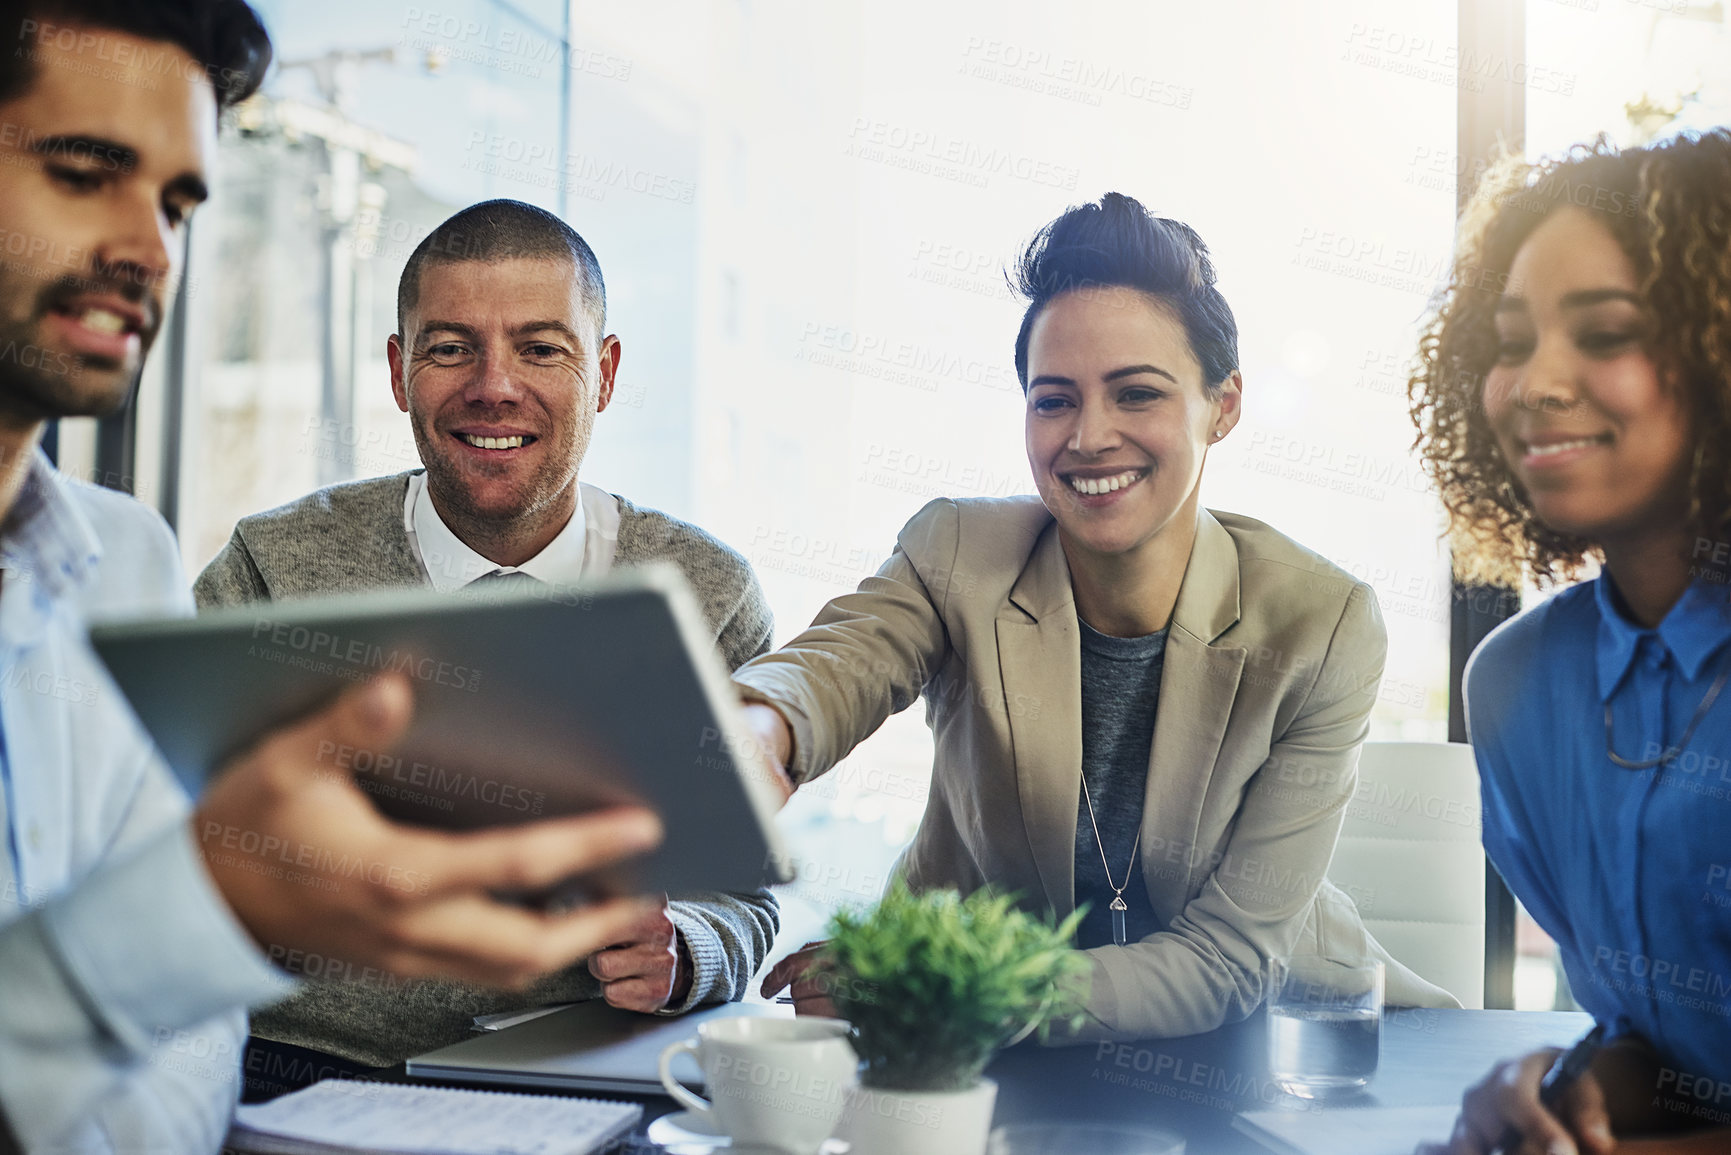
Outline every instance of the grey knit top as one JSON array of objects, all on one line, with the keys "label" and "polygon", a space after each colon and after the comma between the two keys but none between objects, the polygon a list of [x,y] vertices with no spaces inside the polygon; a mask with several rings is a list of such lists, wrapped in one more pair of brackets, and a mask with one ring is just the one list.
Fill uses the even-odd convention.
[{"label": "grey knit top", "polygon": [[[198,577],[193,592],[201,608],[429,584],[404,529],[403,510],[409,473],[330,486],[286,505],[241,520],[228,543]],[[519,993],[439,980],[310,983],[289,1000],[254,1013],[252,1029],[256,1036],[326,1052],[366,1065],[386,1066],[468,1036],[474,1016],[600,996],[599,983],[582,962]],[[620,567],[664,560],[678,565],[694,590],[730,670],[770,648],[772,620],[759,583],[743,556],[695,526],[618,498],[620,522],[614,563]],[[742,997],[769,949],[780,923],[776,901],[767,890],[747,895],[708,892],[670,900],[671,917],[694,965],[691,990],[684,1002],[666,1009],[667,1014]]]}]

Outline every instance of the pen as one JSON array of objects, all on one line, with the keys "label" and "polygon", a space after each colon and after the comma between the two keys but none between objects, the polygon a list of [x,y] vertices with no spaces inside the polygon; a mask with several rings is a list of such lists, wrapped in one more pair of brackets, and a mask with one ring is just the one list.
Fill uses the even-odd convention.
[{"label": "pen", "polygon": [[[1604,1024],[1596,1024],[1581,1039],[1557,1057],[1541,1081],[1538,1098],[1546,1111],[1555,1115],[1569,1089],[1588,1070],[1602,1043],[1605,1033]],[[1506,1130],[1499,1145],[1499,1151],[1513,1151],[1519,1147],[1521,1140],[1520,1134],[1511,1128]]]},{"label": "pen", "polygon": [[1593,1028],[1555,1061],[1542,1080],[1539,1093],[1541,1105],[1554,1115],[1568,1089],[1588,1070],[1603,1041],[1606,1027],[1597,1023]]}]

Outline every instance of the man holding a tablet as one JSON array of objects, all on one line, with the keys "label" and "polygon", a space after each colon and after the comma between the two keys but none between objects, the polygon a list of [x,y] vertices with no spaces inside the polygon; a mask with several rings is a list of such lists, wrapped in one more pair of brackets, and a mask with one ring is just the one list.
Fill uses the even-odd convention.
[{"label": "man holding a tablet", "polygon": [[[555,916],[496,901],[492,892],[532,889],[642,853],[660,840],[659,821],[641,808],[456,836],[390,824],[356,785],[318,760],[324,742],[387,750],[407,725],[414,703],[406,680],[391,675],[354,689],[320,712],[264,737],[230,764],[189,818],[186,798],[84,640],[84,615],[126,585],[129,609],[185,610],[177,550],[161,519],[133,500],[63,478],[36,447],[49,419],[110,413],[120,406],[157,331],[182,259],[186,220],[206,195],[219,111],[256,89],[272,51],[264,30],[243,0],[13,0],[0,9],[0,35],[17,47],[0,58],[0,223],[9,256],[0,268],[0,1036],[0,1149],[216,1151],[233,1105],[245,1006],[279,997],[293,987],[277,964],[308,952],[375,975],[433,975],[516,987],[622,938],[645,917],[644,904],[622,899]],[[230,833],[236,841],[309,846],[381,869],[339,874],[315,864],[294,876],[250,871],[247,857],[219,853]]]},{"label": "man holding a tablet", "polygon": [[[730,670],[769,649],[772,619],[759,585],[746,559],[704,531],[578,480],[596,419],[611,399],[623,349],[605,327],[605,287],[599,263],[584,239],[556,215],[515,200],[493,200],[462,210],[433,230],[410,255],[399,284],[397,333],[387,344],[394,398],[409,418],[424,469],[328,487],[280,508],[245,518],[194,586],[201,609],[393,588],[502,590],[516,584],[558,595],[624,567],[660,562],[676,565],[697,596],[710,637]],[[670,1014],[742,997],[771,947],[779,922],[774,896],[764,889],[752,894],[705,892],[667,901],[626,938],[523,994],[435,983],[394,989],[355,983],[321,983],[254,1017],[255,1050],[302,1048],[366,1067],[387,1066],[467,1037],[473,1018],[548,1003],[602,998],[626,1010]]]}]

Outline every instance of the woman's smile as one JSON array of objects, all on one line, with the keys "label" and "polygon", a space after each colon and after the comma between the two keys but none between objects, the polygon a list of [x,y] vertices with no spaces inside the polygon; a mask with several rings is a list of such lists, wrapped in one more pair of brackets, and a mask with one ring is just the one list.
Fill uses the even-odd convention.
[{"label": "woman's smile", "polygon": [[1084,507],[1093,508],[1107,504],[1120,497],[1128,490],[1145,480],[1152,471],[1147,467],[1123,469],[1111,472],[1095,470],[1063,472],[1059,474],[1060,480],[1072,488],[1079,498],[1096,499],[1084,501]]}]

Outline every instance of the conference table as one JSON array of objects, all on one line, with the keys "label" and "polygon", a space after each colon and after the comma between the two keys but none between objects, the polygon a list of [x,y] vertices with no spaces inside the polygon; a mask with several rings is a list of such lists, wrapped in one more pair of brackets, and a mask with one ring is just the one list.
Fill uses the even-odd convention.
[{"label": "conference table", "polygon": [[[1265,1016],[1261,1011],[1246,1020],[1203,1035],[1127,1043],[1098,1043],[1057,1047],[1023,1044],[999,1055],[986,1073],[1000,1084],[993,1125],[1033,1122],[1089,1122],[1162,1128],[1185,1137],[1188,1155],[1268,1155],[1268,1149],[1232,1125],[1239,1111],[1305,1111],[1305,1105],[1283,1094],[1268,1078]],[[1590,1017],[1582,1013],[1404,1009],[1385,1014],[1378,1072],[1366,1091],[1322,1110],[1333,1112],[1367,1108],[1457,1105],[1462,1092],[1499,1060],[1540,1047],[1569,1045],[1591,1025]],[[669,1098],[655,1095],[634,1098],[645,1107],[644,1123],[626,1150],[644,1154],[661,1150],[645,1138],[648,1123],[677,1109]],[[1420,1141],[1445,1135],[1413,1135],[1405,1151]]]}]

